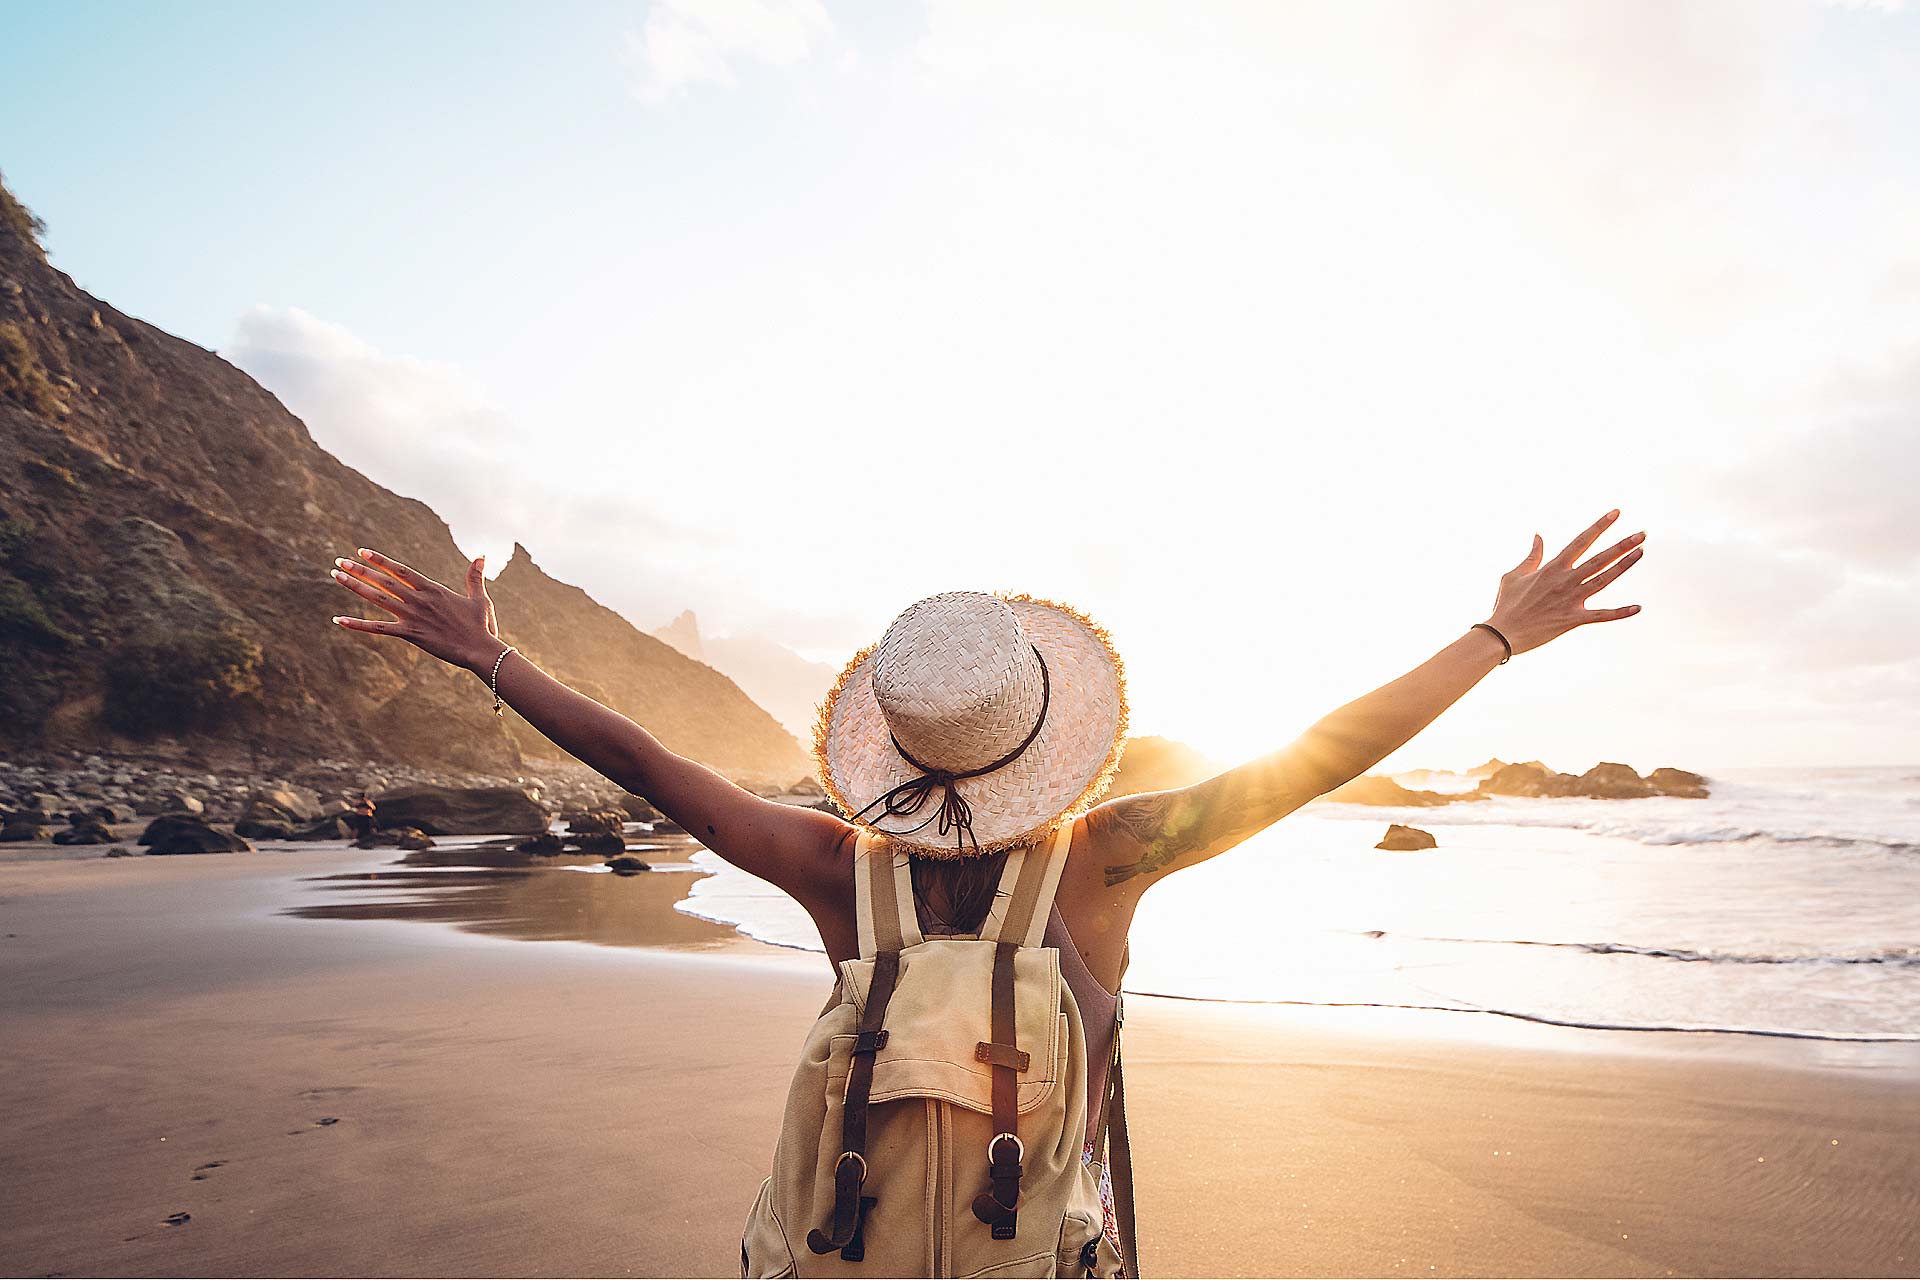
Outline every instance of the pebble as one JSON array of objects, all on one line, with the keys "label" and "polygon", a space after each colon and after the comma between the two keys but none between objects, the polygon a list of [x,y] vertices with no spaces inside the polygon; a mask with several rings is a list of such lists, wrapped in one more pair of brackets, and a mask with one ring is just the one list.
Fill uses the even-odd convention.
[{"label": "pebble", "polygon": [[578,761],[541,761],[539,774],[508,776],[421,769],[391,763],[337,758],[221,763],[171,761],[128,754],[69,751],[18,754],[0,761],[0,822],[12,811],[34,808],[61,815],[76,809],[90,809],[104,798],[142,809],[145,818],[159,805],[172,808],[181,796],[199,801],[209,822],[232,823],[242,817],[248,796],[260,788],[299,787],[316,792],[323,802],[356,800],[362,788],[372,793],[400,786],[522,786],[534,792],[543,802],[561,809],[617,808],[623,790]]}]

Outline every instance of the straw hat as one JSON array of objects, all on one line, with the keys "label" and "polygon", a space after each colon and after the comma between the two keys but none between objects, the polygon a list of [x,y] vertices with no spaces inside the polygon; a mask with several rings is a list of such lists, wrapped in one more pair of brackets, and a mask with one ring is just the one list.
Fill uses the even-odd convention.
[{"label": "straw hat", "polygon": [[1128,723],[1124,670],[1105,630],[1076,609],[1030,596],[949,591],[915,602],[891,623],[879,642],[853,656],[817,713],[814,748],[818,778],[831,798],[858,825],[880,832],[918,856],[951,858],[978,856],[1029,842],[1096,804],[1118,769]]}]

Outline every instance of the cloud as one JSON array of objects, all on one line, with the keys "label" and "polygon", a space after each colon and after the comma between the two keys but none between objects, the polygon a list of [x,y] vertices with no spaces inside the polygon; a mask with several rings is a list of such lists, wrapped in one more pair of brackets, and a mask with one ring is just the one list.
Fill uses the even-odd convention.
[{"label": "cloud", "polygon": [[807,61],[833,32],[833,23],[819,0],[659,0],[650,6],[642,29],[625,37],[633,93],[645,102],[659,103],[694,85],[735,86],[734,64],[745,61],[773,67],[788,67]]},{"label": "cloud", "polygon": [[486,553],[496,573],[516,540],[525,542],[543,570],[586,587],[600,602],[642,622],[690,606],[707,607],[711,588],[693,568],[717,546],[704,530],[670,524],[656,515],[628,476],[616,470],[560,461],[558,472],[533,442],[536,434],[498,409],[468,375],[455,366],[384,353],[346,328],[296,308],[255,307],[242,315],[222,355],[275,393],[329,452],[383,486],[433,506],[468,554]]}]

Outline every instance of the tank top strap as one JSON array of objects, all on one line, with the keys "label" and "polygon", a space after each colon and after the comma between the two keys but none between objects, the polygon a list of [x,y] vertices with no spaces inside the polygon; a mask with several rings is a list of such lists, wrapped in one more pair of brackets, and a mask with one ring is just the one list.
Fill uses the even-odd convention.
[{"label": "tank top strap", "polygon": [[1011,850],[1006,860],[991,911],[980,932],[981,938],[1030,947],[1042,945],[1056,891],[1070,847],[1073,822],[1063,822],[1049,838],[1044,836],[1033,844]]},{"label": "tank top strap", "polygon": [[881,951],[898,951],[924,942],[915,909],[908,855],[865,827],[857,829],[854,866],[857,935],[861,958],[872,959]]}]

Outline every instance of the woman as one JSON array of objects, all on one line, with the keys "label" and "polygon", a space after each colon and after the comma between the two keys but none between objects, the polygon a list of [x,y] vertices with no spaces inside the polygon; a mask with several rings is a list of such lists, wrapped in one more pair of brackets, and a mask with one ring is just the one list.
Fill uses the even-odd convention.
[{"label": "woman", "polygon": [[[866,670],[857,656],[823,710],[815,748],[824,782],[854,823],[821,811],[767,801],[665,748],[637,723],[555,680],[499,639],[479,560],[471,564],[463,594],[375,552],[336,562],[335,579],[395,620],[334,619],[344,628],[403,640],[476,674],[547,737],[627,790],[643,795],[722,858],[782,888],[809,911],[833,964],[872,953],[872,922],[855,909],[856,846],[881,830],[911,850],[912,924],[931,936],[978,931],[993,904],[1000,866],[1023,841],[1059,826],[1065,851],[1045,930],[1087,1025],[1087,1124],[1096,1130],[1106,1083],[1097,1046],[1110,1043],[1130,924],[1144,890],[1164,877],[1218,855],[1311,800],[1360,775],[1414,736],[1496,666],[1582,625],[1631,617],[1640,606],[1593,609],[1586,602],[1642,558],[1645,533],[1635,533],[1590,556],[1587,552],[1620,514],[1607,512],[1548,561],[1538,534],[1525,558],[1501,578],[1492,612],[1409,673],[1325,716],[1289,746],[1189,787],[1096,802],[1112,772],[1125,727],[1124,692],[1116,656],[1107,675],[1094,660],[1050,677],[1043,644],[1032,645],[1040,699],[1015,705],[1001,729],[1017,740],[1010,751],[980,746],[973,762],[922,760],[901,741],[939,742],[940,726],[925,719],[928,651],[942,634],[985,635],[996,625],[1037,626],[1078,614],[1034,601],[1018,616],[994,598],[954,592],[956,613],[937,624],[904,613],[877,648],[907,676]],[[845,691],[858,670],[865,704],[868,724],[853,723]],[[915,683],[913,694],[874,698],[867,686]],[[1075,772],[1064,787],[1045,788],[1048,770]],[[1064,646],[1053,653],[1056,666],[1076,657]],[[993,787],[1017,771],[1021,786]]]}]

